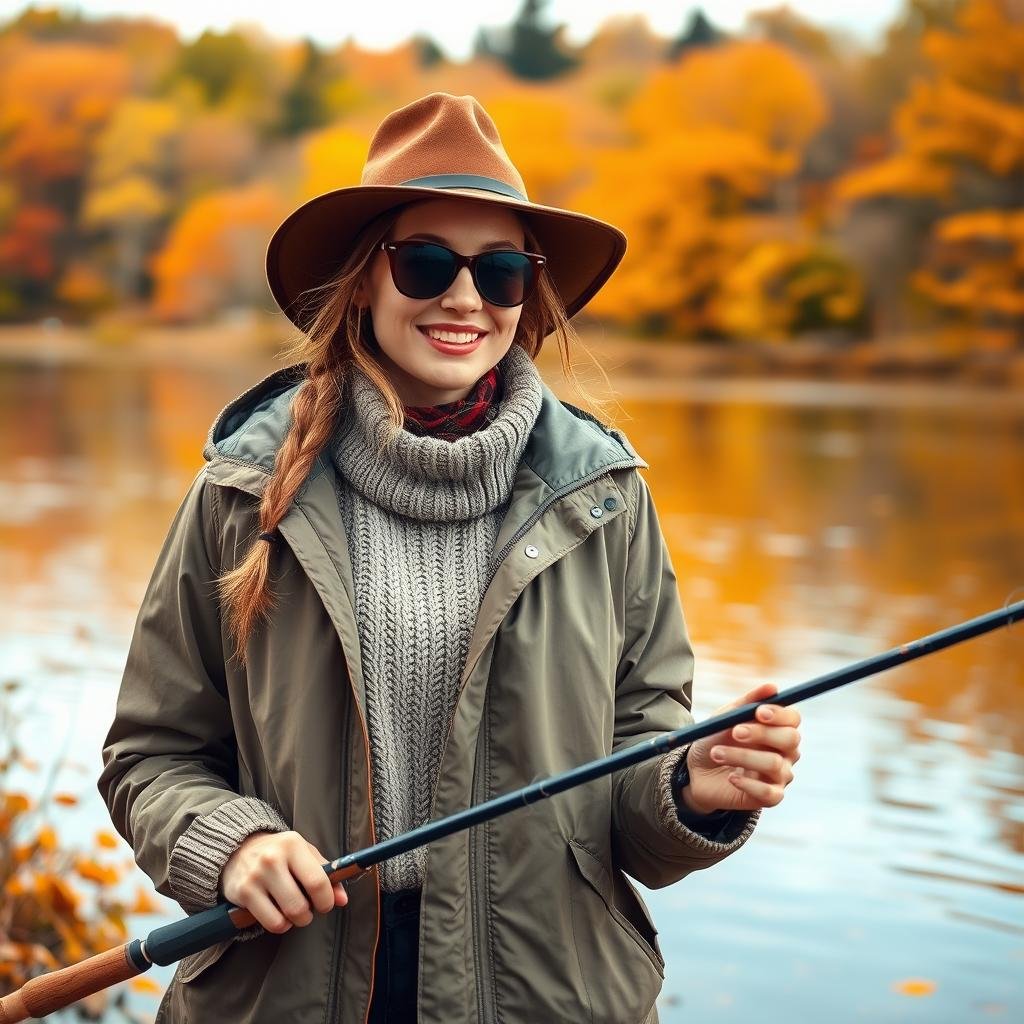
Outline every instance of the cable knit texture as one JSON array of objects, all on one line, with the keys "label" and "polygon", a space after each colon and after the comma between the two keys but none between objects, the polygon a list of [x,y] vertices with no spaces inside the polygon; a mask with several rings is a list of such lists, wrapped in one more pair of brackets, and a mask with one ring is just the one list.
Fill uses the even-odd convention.
[{"label": "cable knit texture", "polygon": [[[541,379],[528,353],[514,344],[499,365],[505,389],[490,424],[452,442],[402,431],[393,436],[380,390],[359,370],[351,376],[346,416],[331,447],[338,473],[338,497],[350,551],[372,757],[375,824],[380,841],[425,823],[496,536],[509,501],[517,468],[542,402]],[[382,887],[388,891],[422,886],[427,850],[420,847],[381,864]]]}]

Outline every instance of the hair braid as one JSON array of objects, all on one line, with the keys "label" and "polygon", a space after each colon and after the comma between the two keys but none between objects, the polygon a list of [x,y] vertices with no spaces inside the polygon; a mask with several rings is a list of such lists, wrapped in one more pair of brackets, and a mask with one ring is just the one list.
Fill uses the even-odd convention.
[{"label": "hair braid", "polygon": [[[258,523],[260,533],[272,534],[286,514],[296,494],[308,477],[316,458],[332,434],[340,407],[336,367],[322,366],[310,369],[310,374],[299,388],[292,402],[292,423],[275,459],[274,467],[259,502]],[[268,584],[272,547],[257,538],[239,565],[218,579],[219,594],[229,611],[228,626],[235,643],[237,656],[244,665],[244,647],[259,619],[269,615],[274,606],[274,596]]]}]

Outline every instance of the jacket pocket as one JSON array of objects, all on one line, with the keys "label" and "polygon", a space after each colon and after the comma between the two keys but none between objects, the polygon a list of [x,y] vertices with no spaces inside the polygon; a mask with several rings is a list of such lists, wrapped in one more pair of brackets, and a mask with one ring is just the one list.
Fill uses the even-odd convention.
[{"label": "jacket pocket", "polygon": [[569,840],[569,847],[581,875],[604,903],[607,911],[618,926],[635,942],[648,958],[663,979],[665,962],[658,944],[656,927],[640,896],[625,877],[621,879],[625,884],[620,890],[619,900],[624,897],[640,917],[638,922],[646,933],[646,937],[638,927],[617,904],[616,893],[609,872],[601,861],[591,851],[574,840]]},{"label": "jacket pocket", "polygon": [[573,939],[591,1013],[586,1019],[593,1024],[639,1024],[649,1019],[663,984],[664,964],[656,947],[657,941],[652,925],[648,940],[616,904],[611,872],[594,853],[574,840],[569,840],[570,870],[570,897]]}]

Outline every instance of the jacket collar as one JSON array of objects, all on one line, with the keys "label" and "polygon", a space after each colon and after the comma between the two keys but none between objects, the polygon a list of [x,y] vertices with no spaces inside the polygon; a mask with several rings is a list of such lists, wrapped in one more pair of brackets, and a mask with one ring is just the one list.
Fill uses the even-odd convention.
[{"label": "jacket collar", "polygon": [[[271,373],[228,404],[215,419],[209,431],[203,453],[214,479],[257,494],[261,492],[291,421],[290,404],[304,377],[305,364],[294,364]],[[560,400],[542,381],[542,406],[521,461],[554,492],[561,492],[607,468],[631,466],[646,468],[648,464],[638,455],[622,431],[606,426],[588,413]],[[334,472],[328,453],[319,455],[299,496],[324,472]]]}]

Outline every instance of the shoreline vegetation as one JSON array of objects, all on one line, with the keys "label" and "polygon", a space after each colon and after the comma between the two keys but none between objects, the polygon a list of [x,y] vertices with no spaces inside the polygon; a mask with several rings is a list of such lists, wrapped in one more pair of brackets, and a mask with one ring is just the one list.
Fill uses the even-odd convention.
[{"label": "shoreline vegetation", "polygon": [[[833,385],[926,385],[991,394],[1024,388],[1024,352],[966,343],[962,337],[950,334],[911,334],[853,342],[820,336],[764,342],[706,341],[642,337],[602,324],[580,324],[577,329],[583,343],[608,374],[621,397],[648,396],[702,383],[757,382],[809,382],[826,389]],[[185,365],[216,369],[248,363],[258,372],[285,365],[280,351],[296,337],[296,329],[279,315],[239,310],[212,323],[174,326],[101,322],[91,325],[71,325],[54,318],[29,324],[0,326],[0,365],[59,366]],[[573,354],[573,364],[589,389],[604,394],[607,389],[587,353],[578,348]],[[557,345],[549,338],[537,361],[549,382],[562,380]]]}]

